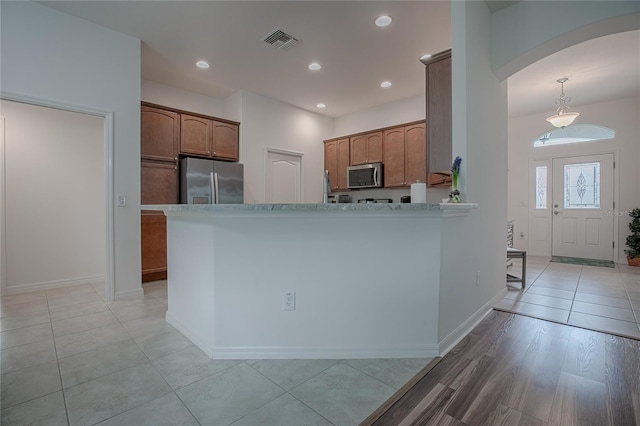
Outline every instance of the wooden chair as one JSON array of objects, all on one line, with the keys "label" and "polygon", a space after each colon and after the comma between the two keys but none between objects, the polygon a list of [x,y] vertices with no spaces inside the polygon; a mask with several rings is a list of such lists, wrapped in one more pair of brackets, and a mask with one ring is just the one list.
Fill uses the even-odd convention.
[{"label": "wooden chair", "polygon": [[526,272],[526,251],[507,247],[507,259],[522,259],[522,269],[520,278],[511,274],[507,273],[507,283],[512,282],[520,282],[523,290],[525,288]]}]

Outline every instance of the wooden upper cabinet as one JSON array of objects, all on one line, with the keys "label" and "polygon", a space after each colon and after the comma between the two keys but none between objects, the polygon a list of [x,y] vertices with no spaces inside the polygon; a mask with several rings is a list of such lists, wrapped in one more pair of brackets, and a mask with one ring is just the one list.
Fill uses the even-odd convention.
[{"label": "wooden upper cabinet", "polygon": [[384,150],[384,187],[404,187],[409,186],[417,181],[426,182],[426,157],[425,126],[424,122],[412,125],[399,127],[391,129],[385,131],[383,136]]},{"label": "wooden upper cabinet", "polygon": [[338,187],[338,176],[337,172],[338,168],[337,161],[337,141],[329,141],[325,142],[324,149],[324,158],[325,170],[329,171],[330,184],[332,190],[336,190]]},{"label": "wooden upper cabinet", "polygon": [[383,162],[383,151],[382,132],[376,132],[368,134],[357,135],[350,138],[350,165],[359,165]]},{"label": "wooden upper cabinet", "polygon": [[383,163],[383,136],[382,132],[374,132],[366,135],[367,157],[367,163]]},{"label": "wooden upper cabinet", "polygon": [[143,160],[141,163],[141,205],[162,204],[178,204],[179,200],[179,180],[177,167],[177,163],[162,163]]},{"label": "wooden upper cabinet", "polygon": [[227,159],[235,161],[239,160],[239,129],[238,125],[215,121],[212,121],[212,149],[211,156],[213,157]]},{"label": "wooden upper cabinet", "polygon": [[410,185],[417,181],[426,182],[427,176],[427,168],[426,163],[427,157],[425,135],[425,123],[405,127],[405,184]]},{"label": "wooden upper cabinet", "polygon": [[350,150],[349,143],[349,138],[337,140],[337,164],[338,186],[337,190],[344,190],[348,189],[347,184],[347,168],[350,164],[349,154]]},{"label": "wooden upper cabinet", "polygon": [[[452,159],[452,94],[451,71],[451,51],[449,50],[435,55],[425,63],[426,71],[426,119],[428,124],[426,137],[428,154],[428,160],[427,169],[428,173],[445,173],[441,177],[450,174]],[[440,181],[446,185],[450,185],[450,179]]]},{"label": "wooden upper cabinet", "polygon": [[177,161],[178,157],[178,142],[180,134],[180,127],[179,114],[174,112],[152,107],[141,106],[141,158],[145,159],[163,161]]},{"label": "wooden upper cabinet", "polygon": [[365,135],[358,135],[350,138],[350,165],[359,165],[367,163],[367,143]]},{"label": "wooden upper cabinet", "polygon": [[384,176],[384,187],[396,187],[405,185],[404,173],[405,153],[405,142],[404,127],[400,127],[384,131],[384,168],[383,172]]},{"label": "wooden upper cabinet", "polygon": [[212,123],[209,119],[183,114],[181,114],[180,152],[184,154],[192,154],[202,156],[210,156],[211,152],[211,131]]},{"label": "wooden upper cabinet", "polygon": [[201,117],[181,114],[180,153],[188,155],[195,155],[210,158],[226,160],[237,161],[239,157],[239,128],[237,124],[216,121]]},{"label": "wooden upper cabinet", "polygon": [[347,190],[347,167],[350,165],[349,160],[350,142],[349,138],[344,138],[344,139],[325,141],[324,149],[325,159],[325,170],[329,171],[331,190],[336,191],[340,191]]}]

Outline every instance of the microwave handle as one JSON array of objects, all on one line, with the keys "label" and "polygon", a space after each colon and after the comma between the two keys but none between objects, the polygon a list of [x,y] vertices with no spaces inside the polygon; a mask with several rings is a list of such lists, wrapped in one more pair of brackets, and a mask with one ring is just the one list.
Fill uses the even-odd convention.
[{"label": "microwave handle", "polygon": [[379,186],[378,176],[378,172],[379,170],[376,166],[374,169],[373,179],[374,177],[374,184],[375,186]]}]

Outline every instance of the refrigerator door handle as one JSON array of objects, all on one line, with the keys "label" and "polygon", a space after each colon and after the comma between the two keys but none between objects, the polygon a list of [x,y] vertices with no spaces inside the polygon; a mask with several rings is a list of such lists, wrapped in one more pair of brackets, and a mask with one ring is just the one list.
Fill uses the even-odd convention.
[{"label": "refrigerator door handle", "polygon": [[217,200],[216,199],[216,188],[214,174],[213,172],[210,172],[210,203],[212,204],[216,204]]},{"label": "refrigerator door handle", "polygon": [[215,190],[215,204],[220,204],[219,199],[219,190],[218,173],[213,173],[214,186]]}]

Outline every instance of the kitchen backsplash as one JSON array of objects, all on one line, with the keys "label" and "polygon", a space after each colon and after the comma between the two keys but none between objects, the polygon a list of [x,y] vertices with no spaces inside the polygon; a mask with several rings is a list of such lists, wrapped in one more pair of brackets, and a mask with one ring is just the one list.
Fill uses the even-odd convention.
[{"label": "kitchen backsplash", "polygon": [[[395,189],[383,188],[375,188],[373,189],[369,189],[355,190],[343,192],[332,192],[336,197],[340,194],[346,194],[350,196],[353,203],[357,203],[359,199],[373,198],[374,199],[390,199],[395,203],[399,203],[402,196],[410,196],[410,188],[399,188]],[[448,187],[435,187],[433,188],[427,187],[427,203],[440,203],[443,198],[447,198],[450,190]]]}]

